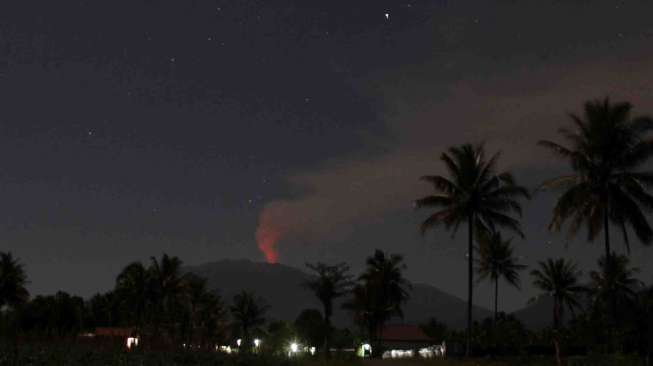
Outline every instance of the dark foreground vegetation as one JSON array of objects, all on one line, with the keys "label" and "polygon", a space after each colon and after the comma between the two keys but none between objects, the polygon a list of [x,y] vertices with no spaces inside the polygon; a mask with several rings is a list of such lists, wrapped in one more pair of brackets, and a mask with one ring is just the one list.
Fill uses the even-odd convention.
[{"label": "dark foreground vegetation", "polygon": [[[448,174],[422,177],[436,189],[434,194],[415,201],[417,207],[433,210],[421,226],[422,232],[441,227],[454,232],[464,228],[467,235],[468,305],[466,331],[450,330],[435,318],[421,327],[434,340],[446,340],[448,360],[393,360],[388,364],[479,365],[648,365],[653,345],[653,287],[636,278],[640,269],[630,266],[629,249],[633,238],[648,246],[653,240],[653,231],[646,216],[653,211],[653,197],[647,192],[653,185],[653,173],[642,168],[653,154],[653,118],[631,116],[631,104],[605,101],[587,102],[582,116],[571,115],[572,126],[559,131],[567,145],[545,140],[539,143],[569,164],[570,174],[546,181],[539,189],[557,189],[561,193],[552,213],[551,230],[561,230],[566,223],[572,236],[585,227],[589,241],[602,240],[605,252],[588,276],[584,276],[571,258],[548,258],[538,262],[528,273],[533,285],[552,303],[546,311],[552,320],[549,327],[536,331],[526,329],[518,320],[499,311],[500,282],[519,288],[525,267],[513,253],[512,241],[501,233],[510,232],[523,237],[520,221],[522,202],[530,198],[532,192],[517,184],[510,172],[496,172],[500,154],[486,155],[483,145],[466,144],[452,147],[440,157]],[[0,365],[291,365],[316,362],[319,354],[330,360],[330,349],[352,348],[370,342],[374,359],[382,356],[385,347],[381,337],[385,324],[404,315],[402,306],[410,295],[410,285],[403,275],[406,267],[402,256],[377,250],[366,261],[362,274],[351,276],[348,265],[307,264],[314,276],[304,286],[321,302],[322,309],[305,309],[294,322],[267,320],[267,305],[254,294],[244,291],[229,299],[220,298],[218,289],[208,289],[206,279],[182,271],[181,259],[167,255],[144,262],[129,263],[117,276],[114,289],[87,299],[61,292],[48,296],[28,297],[26,269],[11,253],[0,253],[0,334],[2,338]],[[494,284],[494,317],[479,321],[472,318],[474,275]],[[124,344],[87,334],[106,327],[119,328],[140,339],[139,345],[127,352]],[[351,329],[337,329],[330,323],[335,301],[341,297],[353,320]],[[316,356],[289,354],[290,341],[315,347]],[[614,226],[619,232],[624,253],[617,253],[609,228]],[[336,364],[366,363],[373,366],[382,361],[335,358]],[[238,348],[238,356],[215,351],[218,345]]]},{"label": "dark foreground vegetation", "polygon": [[81,345],[77,343],[62,343],[54,346],[42,343],[21,347],[20,353],[16,354],[11,348],[2,350],[0,357],[0,366],[25,366],[30,365],[37,366],[41,365],[46,366],[58,365],[75,366],[105,366],[109,365],[132,366],[152,365],[157,366],[246,366],[291,366],[300,365],[300,360],[270,355],[242,355],[238,356],[206,351],[176,351],[164,350],[137,352],[129,352],[122,350],[110,350]]}]

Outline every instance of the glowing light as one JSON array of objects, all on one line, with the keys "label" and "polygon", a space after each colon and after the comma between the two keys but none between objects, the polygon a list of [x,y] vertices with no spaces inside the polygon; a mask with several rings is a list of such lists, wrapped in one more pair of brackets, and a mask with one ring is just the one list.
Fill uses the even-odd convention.
[{"label": "glowing light", "polygon": [[236,343],[238,347],[240,347],[242,342],[242,338],[241,340],[240,338],[236,340]]},{"label": "glowing light", "polygon": [[273,214],[269,210],[265,210],[260,214],[259,223],[256,232],[256,239],[258,247],[264,255],[267,262],[270,263],[278,263],[278,258],[277,243],[281,236],[281,231],[274,222]]},{"label": "glowing light", "polygon": [[358,356],[361,357],[370,357],[372,353],[372,348],[370,344],[369,343],[365,343],[361,345],[358,352]]},{"label": "glowing light", "polygon": [[232,353],[232,349],[229,345],[225,346],[223,345],[219,347],[219,349],[220,351],[225,353],[230,354]]},{"label": "glowing light", "polygon": [[139,338],[137,337],[128,337],[126,341],[126,345],[128,349],[131,349],[133,347],[137,347],[139,343]]},{"label": "glowing light", "polygon": [[299,350],[299,345],[296,343],[291,343],[290,347],[290,351],[293,353],[297,353]]},{"label": "glowing light", "polygon": [[261,342],[261,340],[259,339],[254,339],[254,345],[257,349],[260,346]]},{"label": "glowing light", "polygon": [[390,14],[386,12],[385,15],[386,20],[389,20]]},{"label": "glowing light", "polygon": [[311,346],[309,349],[310,354],[313,356],[314,356],[316,352],[316,348],[315,346]]}]

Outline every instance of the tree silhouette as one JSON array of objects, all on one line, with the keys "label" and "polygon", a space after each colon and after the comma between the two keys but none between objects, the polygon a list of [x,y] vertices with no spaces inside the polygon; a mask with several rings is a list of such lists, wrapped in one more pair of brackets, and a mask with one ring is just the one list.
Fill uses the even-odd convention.
[{"label": "tree silhouette", "polygon": [[146,322],[146,314],[152,303],[155,300],[148,270],[143,265],[141,262],[133,262],[126,266],[119,274],[116,279],[115,292],[118,301],[125,310],[125,318],[131,325],[135,325],[141,332]]},{"label": "tree silhouette", "polygon": [[632,105],[628,103],[611,104],[609,99],[585,102],[583,117],[571,114],[573,129],[561,128],[558,132],[570,143],[569,148],[554,142],[543,140],[538,143],[553,152],[571,165],[573,173],[547,181],[542,185],[542,189],[559,188],[566,190],[558,199],[549,228],[559,231],[566,221],[570,220],[569,233],[574,236],[584,223],[588,229],[588,240],[594,240],[600,232],[604,232],[605,255],[608,260],[611,255],[609,228],[610,221],[622,230],[625,244],[629,246],[628,227],[632,229],[641,242],[648,245],[653,238],[653,232],[642,210],[652,211],[653,205],[653,196],[648,194],[647,188],[653,185],[653,172],[642,172],[638,170],[653,154],[653,139],[645,137],[653,128],[653,119],[645,116],[631,118]]},{"label": "tree silhouette", "polygon": [[[598,262],[599,270],[590,272],[590,282],[589,289],[593,304],[597,308],[605,309],[603,315],[610,311],[612,312],[607,320],[613,320],[617,325],[619,316],[618,308],[621,306],[632,306],[636,300],[637,294],[643,284],[639,280],[634,277],[639,272],[639,268],[633,268],[629,266],[630,262],[629,258],[624,255],[613,255],[610,261],[606,260],[605,256],[600,257]],[[608,329],[609,341],[614,340],[610,333],[611,329]],[[608,346],[612,349],[612,344]]]},{"label": "tree silhouette", "polygon": [[221,300],[218,296],[210,292],[207,287],[207,280],[193,273],[188,273],[183,276],[184,287],[185,291],[183,295],[185,310],[185,316],[187,320],[187,328],[186,330],[188,342],[192,344],[196,343],[202,345],[207,344],[208,340],[219,337],[224,323],[226,312]]},{"label": "tree silhouette", "polygon": [[324,350],[326,359],[330,358],[330,341],[332,329],[331,321],[334,300],[344,296],[349,292],[352,285],[352,276],[348,274],[349,266],[344,263],[330,266],[323,263],[312,264],[308,263],[305,265],[315,273],[316,277],[310,279],[304,284],[308,289],[314,293],[323,306],[324,330]]},{"label": "tree silhouette", "polygon": [[521,215],[521,207],[517,199],[530,197],[526,189],[516,184],[511,174],[506,172],[496,174],[496,165],[500,156],[499,152],[486,160],[483,145],[474,146],[467,144],[450,148],[439,157],[447,169],[448,177],[436,175],[422,177],[421,179],[432,184],[436,190],[436,194],[416,200],[416,207],[437,209],[421,225],[421,233],[441,225],[455,234],[460,224],[466,222],[468,226],[468,278],[467,339],[466,354],[471,355],[473,288],[473,234],[475,230],[494,231],[498,228],[505,228],[523,236],[519,222],[511,214]]},{"label": "tree silhouette", "polygon": [[558,365],[562,365],[562,359],[560,347],[560,338],[559,334],[561,321],[565,306],[573,313],[575,309],[581,307],[577,296],[586,289],[578,283],[581,272],[577,270],[577,265],[562,258],[555,260],[550,258],[545,261],[538,261],[538,268],[531,271],[534,286],[545,292],[545,295],[551,296],[554,302],[553,309],[554,344],[556,352],[556,358]]},{"label": "tree silhouette", "polygon": [[151,264],[148,270],[149,281],[151,288],[152,297],[155,335],[158,335],[160,325],[166,326],[169,333],[174,333],[174,318],[173,313],[180,308],[180,303],[184,294],[186,283],[182,280],[181,273],[181,269],[182,261],[177,257],[171,257],[164,253],[160,260],[151,256]]},{"label": "tree silhouette", "polygon": [[365,271],[359,277],[360,283],[352,290],[353,298],[344,306],[353,311],[357,321],[366,328],[371,341],[374,345],[373,349],[379,349],[378,339],[385,324],[391,318],[396,316],[403,317],[402,305],[409,297],[410,284],[403,276],[403,272],[406,268],[401,255],[392,254],[388,256],[382,250],[376,250],[373,256],[367,258]]},{"label": "tree silhouette", "polygon": [[249,351],[252,346],[252,333],[265,323],[265,314],[267,310],[267,306],[263,304],[262,300],[256,298],[251,292],[243,291],[233,297],[233,303],[230,309],[232,315],[234,328],[241,332],[242,338],[241,337],[242,346],[245,351]]},{"label": "tree silhouette", "polygon": [[[570,164],[573,173],[550,180],[542,184],[542,189],[563,189],[564,193],[559,197],[554,209],[550,228],[559,231],[566,222],[571,221],[568,229],[569,235],[575,235],[583,224],[587,227],[587,238],[592,242],[603,230],[606,261],[610,261],[612,254],[610,240],[610,222],[621,230],[628,251],[629,241],[628,228],[632,230],[641,243],[649,245],[653,239],[653,231],[642,209],[650,212],[653,208],[653,197],[646,190],[653,185],[653,172],[640,170],[653,154],[653,140],[648,135],[653,129],[653,118],[646,116],[631,117],[632,104],[623,102],[613,104],[607,99],[585,102],[583,117],[570,113],[573,128],[562,128],[557,130],[570,145],[566,146],[550,141],[539,141],[540,145],[550,150]],[[612,313],[616,313],[616,299],[612,303]]]},{"label": "tree silhouette", "polygon": [[0,308],[7,306],[11,308],[16,308],[26,303],[29,297],[29,293],[25,286],[27,285],[27,276],[23,266],[18,259],[14,258],[11,252],[0,252]]},{"label": "tree silhouette", "polygon": [[479,275],[479,281],[488,279],[494,282],[495,289],[494,300],[494,320],[496,323],[498,312],[499,280],[502,278],[510,285],[519,289],[520,285],[519,271],[523,270],[527,267],[518,263],[518,259],[513,254],[513,249],[511,245],[511,240],[503,240],[499,232],[482,234],[479,239],[479,258],[477,267],[477,271]]},{"label": "tree silhouette", "polygon": [[294,325],[301,340],[309,341],[309,345],[317,345],[321,342],[324,342],[327,335],[325,324],[322,314],[318,309],[305,309],[299,314],[294,323]]}]

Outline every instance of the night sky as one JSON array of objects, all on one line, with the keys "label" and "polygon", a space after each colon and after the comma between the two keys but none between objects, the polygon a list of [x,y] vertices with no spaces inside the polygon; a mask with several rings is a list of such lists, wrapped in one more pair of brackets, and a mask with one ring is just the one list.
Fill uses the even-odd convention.
[{"label": "night sky", "polygon": [[[633,102],[636,114],[653,114],[653,3],[649,0],[606,1],[596,0],[324,0],[8,0],[0,2],[0,250],[10,250],[26,264],[33,294],[51,293],[60,289],[86,296],[111,288],[118,271],[128,262],[167,252],[192,265],[227,258],[266,259],[256,241],[275,240],[279,263],[302,267],[305,261],[349,262],[357,272],[375,248],[404,254],[409,268],[406,276],[463,297],[466,289],[465,232],[454,238],[444,232],[421,237],[417,226],[427,213],[413,210],[412,201],[431,192],[418,176],[443,172],[438,156],[450,144],[485,141],[489,151],[503,150],[500,168],[512,170],[521,183],[533,189],[543,180],[567,169],[534,143],[539,139],[558,139],[555,132],[585,100],[606,97]],[[586,271],[593,267],[603,245],[547,232],[554,196],[541,193],[524,207],[525,240],[515,239],[516,251],[528,265],[550,255],[576,258]],[[535,294],[525,273],[523,291],[503,289],[502,305],[509,311],[520,307]],[[630,256],[642,268],[653,253],[636,243]],[[489,286],[479,285],[475,299],[479,305],[491,306]],[[640,278],[651,284],[653,269],[643,268]]]}]

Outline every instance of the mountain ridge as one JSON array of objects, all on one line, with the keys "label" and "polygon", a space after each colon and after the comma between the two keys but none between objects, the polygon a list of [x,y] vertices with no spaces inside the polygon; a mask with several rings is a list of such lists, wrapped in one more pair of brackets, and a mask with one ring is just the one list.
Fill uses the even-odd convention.
[{"label": "mountain ridge", "polygon": [[[185,270],[198,274],[207,278],[209,288],[218,292],[223,298],[225,302],[230,303],[232,297],[238,292],[245,290],[252,291],[270,306],[268,315],[270,319],[294,321],[301,311],[308,308],[321,309],[321,305],[303,285],[312,275],[298,268],[280,263],[272,264],[244,259],[222,259],[186,267]],[[461,329],[466,326],[466,301],[428,284],[422,283],[412,283],[411,297],[404,305],[404,318],[390,320],[394,323],[422,324],[433,317],[452,328]],[[528,326],[543,326],[543,320],[531,311],[525,311],[531,306],[527,306],[512,313]],[[352,326],[351,315],[338,305],[334,311],[333,321],[336,326]],[[492,316],[492,311],[475,305],[473,309],[474,320],[480,320]]]}]

